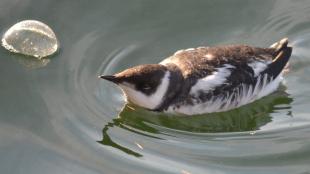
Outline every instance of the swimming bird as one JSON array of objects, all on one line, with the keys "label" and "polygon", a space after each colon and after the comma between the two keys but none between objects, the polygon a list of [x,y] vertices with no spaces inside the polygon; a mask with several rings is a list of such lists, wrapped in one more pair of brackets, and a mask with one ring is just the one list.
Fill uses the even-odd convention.
[{"label": "swimming bird", "polygon": [[267,48],[252,47],[247,45],[229,45],[221,46],[192,48],[178,51],[158,64],[148,64],[135,66],[113,75],[103,75],[98,77],[114,83],[118,85],[124,93],[128,102],[153,111],[183,114],[190,115],[227,111],[247,104],[259,99],[277,90],[283,78],[283,72],[288,62],[292,52],[292,47],[288,46],[288,39],[284,38]]}]

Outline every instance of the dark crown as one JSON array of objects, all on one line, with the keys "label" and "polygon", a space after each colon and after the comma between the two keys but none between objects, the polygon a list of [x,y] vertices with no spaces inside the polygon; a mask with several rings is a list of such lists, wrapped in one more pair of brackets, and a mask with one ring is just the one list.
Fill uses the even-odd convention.
[{"label": "dark crown", "polygon": [[161,82],[161,81],[164,76],[167,69],[165,66],[158,64],[147,64],[145,65],[141,65],[130,68],[118,73],[114,75],[102,76],[98,76],[101,78],[112,82],[117,84],[128,83],[135,86],[135,90],[140,91],[147,95],[150,95],[154,93]]}]

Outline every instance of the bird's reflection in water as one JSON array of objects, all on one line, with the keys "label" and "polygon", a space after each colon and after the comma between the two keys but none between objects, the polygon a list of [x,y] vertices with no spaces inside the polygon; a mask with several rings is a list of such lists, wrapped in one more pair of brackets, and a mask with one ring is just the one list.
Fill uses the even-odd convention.
[{"label": "bird's reflection in water", "polygon": [[207,133],[228,132],[239,132],[259,130],[262,126],[272,121],[271,114],[285,109],[286,115],[292,116],[290,103],[294,100],[284,91],[285,86],[281,86],[281,89],[274,93],[250,104],[241,107],[227,112],[205,114],[201,115],[191,116],[169,115],[162,113],[151,112],[141,108],[129,105],[126,105],[120,113],[118,118],[114,120],[103,128],[103,138],[100,142],[101,144],[112,146],[132,155],[139,157],[139,154],[117,144],[112,141],[107,132],[110,127],[116,126],[132,131],[134,130],[129,127],[140,130],[134,133],[142,134],[146,136],[151,136],[147,133],[155,134],[159,131],[151,125],[156,125],[173,129],[191,132]]},{"label": "bird's reflection in water", "polygon": [[113,121],[112,123],[108,123],[103,129],[102,131],[103,133],[103,137],[101,141],[97,141],[100,143],[104,145],[110,146],[118,149],[130,155],[132,155],[136,157],[142,157],[142,155],[129,149],[114,142],[110,137],[107,132],[110,127],[118,126],[119,127],[127,129],[124,127],[119,119],[113,119]]}]

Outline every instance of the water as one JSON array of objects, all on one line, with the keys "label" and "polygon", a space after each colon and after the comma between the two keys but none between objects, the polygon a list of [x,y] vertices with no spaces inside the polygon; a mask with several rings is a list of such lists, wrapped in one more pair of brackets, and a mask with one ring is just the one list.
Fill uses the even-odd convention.
[{"label": "water", "polygon": [[[62,49],[45,66],[31,62],[36,68],[29,68],[28,58],[9,53],[5,49],[0,49],[1,61],[0,66],[2,82],[0,86],[0,163],[1,173],[17,174],[22,173],[73,173],[77,174],[122,173],[242,173],[246,174],[275,173],[310,173],[310,112],[309,103],[310,97],[309,58],[310,34],[310,5],[308,1],[283,0],[273,1],[256,1],[230,0],[216,1],[138,0],[124,1],[120,0],[100,1],[41,1],[37,0],[17,1],[5,0],[0,2],[1,31],[5,32],[12,24],[25,19],[39,20],[49,25],[57,34]],[[232,43],[244,43],[260,46],[267,46],[284,37],[288,37],[294,46],[290,72],[286,77],[286,84],[281,87],[278,92],[252,104],[230,112],[193,117],[178,117],[152,113],[129,106],[123,107],[124,103],[121,91],[112,84],[97,79],[97,75],[113,73],[133,65],[158,62],[178,49],[208,45]]]}]

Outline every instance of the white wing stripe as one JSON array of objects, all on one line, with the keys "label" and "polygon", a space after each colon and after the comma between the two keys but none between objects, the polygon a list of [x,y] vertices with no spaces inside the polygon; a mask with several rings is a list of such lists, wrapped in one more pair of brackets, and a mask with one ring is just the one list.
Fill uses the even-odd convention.
[{"label": "white wing stripe", "polygon": [[219,68],[216,69],[218,70],[212,73],[212,74],[207,76],[203,78],[198,80],[196,84],[193,86],[192,87],[190,91],[190,94],[194,95],[197,94],[198,91],[207,91],[212,90],[216,87],[221,85],[224,84],[227,79],[228,75],[229,77],[231,73],[231,68],[235,68],[234,66],[227,64],[226,63],[223,67]]}]

